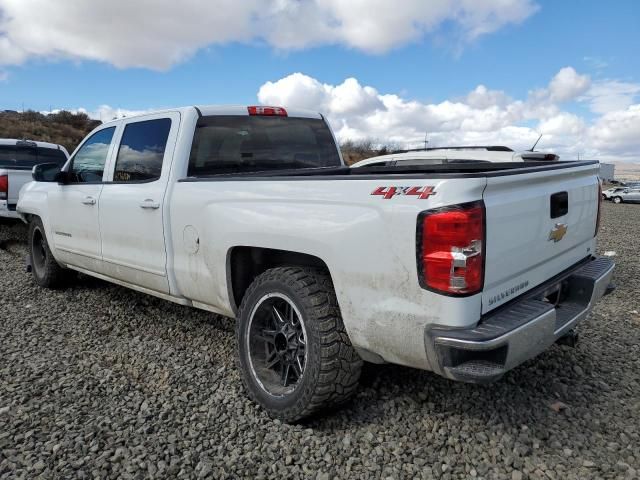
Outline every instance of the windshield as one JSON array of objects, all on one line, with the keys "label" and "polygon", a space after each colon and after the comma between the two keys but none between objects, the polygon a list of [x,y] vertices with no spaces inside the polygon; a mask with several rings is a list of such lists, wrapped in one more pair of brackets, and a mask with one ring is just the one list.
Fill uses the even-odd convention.
[{"label": "windshield", "polygon": [[198,121],[191,151],[188,172],[188,176],[200,176],[229,173],[251,172],[280,169],[333,167],[342,165],[334,139],[326,123],[321,119],[272,116],[207,116]]}]

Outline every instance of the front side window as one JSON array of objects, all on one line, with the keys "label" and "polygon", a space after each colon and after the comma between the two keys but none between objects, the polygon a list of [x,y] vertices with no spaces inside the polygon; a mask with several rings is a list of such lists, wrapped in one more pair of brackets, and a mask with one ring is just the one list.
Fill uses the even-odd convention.
[{"label": "front side window", "polygon": [[101,182],[108,153],[112,138],[115,131],[115,127],[110,127],[97,132],[88,139],[77,152],[73,158],[69,172],[71,182],[80,183],[88,183]]},{"label": "front side window", "polygon": [[282,169],[330,167],[341,166],[341,161],[332,134],[326,123],[321,119],[272,116],[205,116],[198,121],[190,156],[188,171],[188,176],[203,176],[219,174],[266,171]]},{"label": "front side window", "polygon": [[117,182],[150,182],[160,178],[164,154],[171,126],[171,119],[166,118],[126,124],[117,156],[113,180]]}]

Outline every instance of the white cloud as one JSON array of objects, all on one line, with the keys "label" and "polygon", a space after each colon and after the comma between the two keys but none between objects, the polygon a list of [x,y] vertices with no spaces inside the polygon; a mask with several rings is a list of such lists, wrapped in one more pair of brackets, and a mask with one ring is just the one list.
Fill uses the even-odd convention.
[{"label": "white cloud", "polygon": [[623,110],[606,113],[596,121],[589,131],[589,137],[594,148],[599,151],[608,152],[612,158],[618,157],[636,161],[640,161],[640,104],[631,105]]},{"label": "white cloud", "polygon": [[427,131],[432,146],[493,144],[506,145],[515,149],[529,149],[540,133],[544,135],[538,148],[555,151],[566,159],[591,157],[606,160],[621,158],[633,158],[640,149],[640,105],[630,105],[591,120],[563,110],[559,104],[578,97],[589,85],[588,77],[578,74],[572,67],[566,67],[554,76],[547,87],[531,91],[527,98],[514,99],[502,92],[480,85],[459,100],[447,100],[437,103],[426,103],[404,98],[398,94],[381,93],[373,87],[360,84],[355,78],[350,78],[337,85],[326,84],[301,73],[295,73],[276,81],[266,83],[258,90],[258,99],[261,103],[319,110],[326,114],[339,139],[372,139],[382,142],[396,143],[408,148],[420,146]]},{"label": "white cloud", "polygon": [[[92,110],[88,110],[84,108],[77,108],[65,109],[73,113],[85,113],[91,118],[105,122],[116,119],[144,114],[158,109],[135,110],[120,108],[115,108],[108,105],[102,105],[97,108]],[[60,109],[54,109],[50,111],[41,111],[40,113],[44,114],[57,113],[61,111]]]},{"label": "white cloud", "polygon": [[540,133],[544,135],[579,135],[585,130],[585,123],[583,119],[573,114],[565,112],[561,112],[561,113],[541,121],[537,128]]},{"label": "white cloud", "polygon": [[511,100],[503,91],[489,90],[485,85],[478,85],[474,90],[467,95],[466,99],[466,103],[475,108],[483,109],[498,106],[503,106],[509,103]]},{"label": "white cloud", "polygon": [[554,76],[549,85],[548,91],[551,100],[557,102],[565,102],[576,98],[587,90],[591,83],[590,79],[588,75],[581,75],[576,72],[574,68],[570,67],[564,67]]},{"label": "white cloud", "polygon": [[634,103],[635,99],[640,95],[640,83],[623,82],[615,80],[604,80],[594,84],[586,93],[581,100],[589,102],[592,112],[603,114],[610,112],[614,112],[625,109]]},{"label": "white cloud", "polygon": [[511,24],[522,22],[538,9],[533,0],[405,0],[394,2],[382,0],[183,0],[179,2],[144,0],[112,0],[106,1],[66,0],[62,2],[47,0],[0,0],[0,65],[20,64],[32,58],[92,60],[107,62],[121,68],[138,67],[166,69],[188,57],[202,47],[238,42],[264,42],[277,49],[299,49],[318,45],[339,44],[371,53],[381,53],[410,42],[418,41],[445,24],[454,26],[456,41],[467,42]]},{"label": "white cloud", "polygon": [[105,122],[115,119],[143,114],[151,111],[150,109],[140,110],[135,110],[119,108],[115,108],[108,105],[100,105],[97,109],[90,111],[85,111],[90,117]]}]

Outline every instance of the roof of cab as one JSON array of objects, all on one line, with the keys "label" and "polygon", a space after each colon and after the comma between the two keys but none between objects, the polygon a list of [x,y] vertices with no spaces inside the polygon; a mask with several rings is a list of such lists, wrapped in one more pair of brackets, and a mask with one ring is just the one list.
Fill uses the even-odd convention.
[{"label": "roof of cab", "polygon": [[[158,110],[141,113],[127,117],[104,122],[100,127],[114,123],[119,121],[145,117],[146,116],[172,112],[188,113],[194,110],[204,116],[227,115],[249,116],[248,105],[195,105],[189,106]],[[288,117],[321,119],[324,118],[319,112],[309,110],[284,107],[280,107],[286,111]]]},{"label": "roof of cab", "polygon": [[[205,106],[196,106],[203,116],[222,115],[243,115],[248,116],[248,105],[207,105]],[[283,106],[277,106],[282,108],[287,112],[287,116],[291,117],[314,118],[318,119],[323,118],[321,114],[317,112],[309,110],[290,108]]]}]

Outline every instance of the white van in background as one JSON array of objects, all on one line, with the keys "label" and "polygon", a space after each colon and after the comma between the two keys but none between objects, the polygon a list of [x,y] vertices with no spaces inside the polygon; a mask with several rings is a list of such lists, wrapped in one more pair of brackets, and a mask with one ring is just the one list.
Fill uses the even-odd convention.
[{"label": "white van in background", "polygon": [[432,165],[465,162],[488,162],[495,163],[541,161],[558,161],[560,157],[556,154],[530,151],[516,152],[507,146],[463,146],[459,147],[444,147],[413,150],[405,150],[385,155],[373,157],[357,162],[350,167],[354,168],[366,166],[372,167],[377,166],[403,166]]}]

